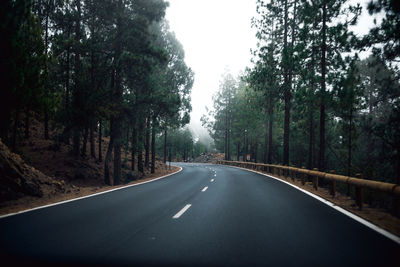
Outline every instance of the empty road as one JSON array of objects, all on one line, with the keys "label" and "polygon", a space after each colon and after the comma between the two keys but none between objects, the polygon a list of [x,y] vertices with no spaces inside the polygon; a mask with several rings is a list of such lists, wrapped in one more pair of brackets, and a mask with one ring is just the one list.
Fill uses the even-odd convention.
[{"label": "empty road", "polygon": [[177,174],[152,182],[46,208],[36,210],[0,219],[0,264],[7,260],[9,267],[13,264],[35,263],[43,265],[108,265],[151,266],[376,266],[394,266],[400,252],[400,245],[386,237],[304,193],[272,178],[232,167],[207,164],[189,164],[176,164],[184,168]]}]

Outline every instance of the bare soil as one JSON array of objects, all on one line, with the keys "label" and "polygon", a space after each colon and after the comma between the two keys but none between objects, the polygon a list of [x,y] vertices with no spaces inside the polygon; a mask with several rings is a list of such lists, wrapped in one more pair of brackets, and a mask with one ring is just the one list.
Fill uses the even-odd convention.
[{"label": "bare soil", "polygon": [[[84,196],[132,184],[150,180],[178,171],[178,167],[171,166],[171,169],[156,155],[155,174],[150,173],[150,165],[144,168],[143,173],[137,171],[137,158],[135,158],[135,179],[129,178],[129,174],[131,174],[131,155],[128,151],[122,150],[122,181],[121,185],[115,186],[109,186],[104,183],[104,160],[110,138],[102,137],[102,161],[98,161],[98,136],[96,132],[94,136],[96,144],[95,148],[96,158],[90,156],[90,145],[88,141],[87,145],[86,154],[77,158],[71,155],[72,146],[61,142],[56,142],[58,133],[56,130],[50,131],[51,140],[45,140],[44,137],[43,125],[33,118],[30,130],[30,138],[19,144],[17,150],[19,154],[11,153],[5,145],[0,142],[0,151],[5,159],[0,165],[13,166],[12,171],[21,169],[24,172],[19,177],[28,177],[27,182],[36,187],[43,193],[38,196],[22,192],[17,188],[13,194],[13,199],[0,200],[0,215],[17,212],[53,203]],[[5,183],[15,178],[11,178],[0,180],[0,186],[11,192]],[[111,160],[110,164],[111,178],[112,176],[113,164]],[[22,184],[18,180],[14,189]],[[19,130],[23,133],[23,127]],[[6,176],[2,172],[1,176]],[[143,161],[145,156],[143,152]]]}]

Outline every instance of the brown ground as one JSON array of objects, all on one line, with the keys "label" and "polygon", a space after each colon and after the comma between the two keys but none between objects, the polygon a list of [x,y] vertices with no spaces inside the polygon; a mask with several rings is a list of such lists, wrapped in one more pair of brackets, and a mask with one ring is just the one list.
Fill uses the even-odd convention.
[{"label": "brown ground", "polygon": [[314,190],[312,182],[308,182],[303,186],[300,180],[293,181],[291,178],[279,177],[277,175],[273,175],[273,176],[290,183],[295,185],[303,189],[321,197],[352,213],[357,215],[370,222],[400,237],[400,218],[395,217],[383,209],[373,208],[366,204],[364,204],[363,209],[359,210],[358,206],[356,206],[354,199],[340,193],[341,192],[337,192],[334,198],[331,196],[328,189],[322,187],[318,187],[318,190]]},{"label": "brown ground", "polygon": [[211,153],[203,153],[193,160],[194,162],[203,163],[214,163],[216,164],[218,160],[224,160],[224,154],[222,153],[215,153],[209,152]]},{"label": "brown ground", "polygon": [[[24,169],[22,176],[29,176],[28,182],[39,187],[43,193],[43,197],[33,196],[19,192],[16,195],[16,199],[3,201],[0,202],[0,215],[16,212],[36,207],[79,197],[131,184],[139,183],[153,179],[178,171],[180,168],[172,166],[170,170],[157,156],[156,159],[155,174],[150,174],[150,168],[145,168],[144,173],[138,173],[138,179],[133,181],[125,180],[126,174],[131,170],[131,155],[122,151],[122,181],[123,185],[117,186],[109,186],[104,183],[103,172],[104,174],[104,160],[107,149],[109,138],[102,138],[102,149],[103,161],[100,162],[96,159],[98,156],[98,139],[95,132],[96,150],[96,158],[90,158],[90,146],[88,142],[87,147],[87,156],[77,159],[70,155],[71,145],[66,145],[62,143],[57,145],[53,138],[57,134],[55,131],[51,132],[52,140],[45,140],[42,138],[43,134],[43,126],[38,121],[34,120],[30,131],[31,137],[22,143],[17,150],[20,152],[21,156],[8,151],[7,147],[0,142],[0,151],[5,151],[6,157],[12,160],[17,167],[13,169]],[[111,161],[110,168],[112,177],[113,166]]]}]

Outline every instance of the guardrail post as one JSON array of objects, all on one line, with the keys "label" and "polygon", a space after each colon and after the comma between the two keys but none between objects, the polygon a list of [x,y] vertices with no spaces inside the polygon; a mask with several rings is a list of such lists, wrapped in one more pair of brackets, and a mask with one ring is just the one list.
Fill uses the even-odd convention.
[{"label": "guardrail post", "polygon": [[[302,185],[305,185],[306,175],[305,173],[302,173],[301,177],[301,181]],[[306,167],[304,166],[300,167],[303,169],[306,169]]]},{"label": "guardrail post", "polygon": [[[330,183],[330,193],[333,199],[335,197],[336,191],[336,182],[335,180],[331,180]],[[335,171],[333,170],[330,171],[331,174],[335,174]]]},{"label": "guardrail post", "polygon": [[[318,188],[318,176],[314,175],[313,178],[313,187],[317,192]],[[316,168],[312,169],[315,171],[318,171],[318,169]]]},{"label": "guardrail post", "polygon": [[[356,185],[355,190],[356,203],[360,210],[362,210],[363,206],[363,194],[362,187]],[[362,176],[362,174],[358,173],[355,176],[356,178],[363,179]]]}]

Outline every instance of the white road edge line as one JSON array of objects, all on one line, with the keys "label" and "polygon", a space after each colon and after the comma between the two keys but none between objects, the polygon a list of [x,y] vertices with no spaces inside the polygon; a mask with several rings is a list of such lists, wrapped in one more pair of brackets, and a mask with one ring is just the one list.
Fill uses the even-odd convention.
[{"label": "white road edge line", "polygon": [[177,167],[181,169],[176,172],[163,176],[157,178],[152,180],[142,182],[135,184],[125,186],[109,190],[96,193],[89,195],[76,198],[58,202],[42,206],[37,207],[30,209],[20,211],[13,213],[2,215],[1,214],[0,219],[20,214],[28,212],[39,209],[45,208],[62,204],[78,200],[95,196],[108,193],[119,190],[127,188],[144,184],[153,182],[181,172],[183,168],[181,167]]},{"label": "white road edge line", "polygon": [[241,167],[225,165],[224,166],[234,167],[235,168],[241,169],[263,175],[289,185],[316,199],[344,214],[353,219],[375,231],[381,234],[395,242],[399,244],[400,244],[400,237],[395,235],[364,219],[346,210],[327,200],[310,192],[290,183],[280,179],[267,174],[263,173],[253,170],[246,169]]},{"label": "white road edge line", "polygon": [[186,206],[182,208],[179,212],[172,217],[173,219],[177,219],[185,212],[191,207],[191,204],[187,204]]},{"label": "white road edge line", "polygon": [[203,192],[205,192],[208,188],[208,186],[207,186],[203,188],[202,191]]}]

